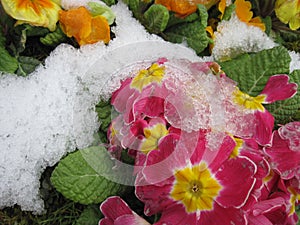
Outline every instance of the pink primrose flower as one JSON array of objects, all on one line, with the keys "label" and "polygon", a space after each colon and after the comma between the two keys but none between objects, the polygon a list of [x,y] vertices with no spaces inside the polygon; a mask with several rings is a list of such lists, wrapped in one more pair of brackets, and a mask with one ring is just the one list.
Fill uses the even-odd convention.
[{"label": "pink primrose flower", "polygon": [[[205,132],[198,135],[199,143],[194,150],[194,152],[190,152],[185,149],[180,149],[184,146],[180,142],[172,140],[172,137],[166,138],[162,141],[157,151],[151,151],[147,156],[146,165],[142,171],[137,175],[136,182],[136,196],[145,203],[145,215],[152,215],[158,213],[163,213],[159,223],[174,224],[230,224],[230,222],[237,224],[246,224],[242,209],[241,208],[245,203],[255,183],[255,175],[257,171],[257,167],[249,158],[242,156],[231,159],[229,157],[236,144],[230,136],[225,137],[219,149],[213,151],[209,150],[205,147],[206,143],[205,139],[206,135]],[[161,174],[168,174],[170,178],[164,179],[160,179]],[[157,163],[161,165],[156,168]],[[209,164],[205,159],[209,159]]]},{"label": "pink primrose flower", "polygon": [[254,128],[253,139],[254,137],[261,146],[270,145],[271,143],[272,132],[274,124],[274,117],[264,108],[263,104],[269,104],[276,101],[285,99],[293,97],[297,92],[297,84],[293,83],[288,83],[289,78],[288,75],[275,75],[270,77],[266,85],[261,94],[255,97],[248,96],[248,94],[241,92],[237,87],[233,94],[234,98],[234,102],[239,105],[253,113],[255,118],[254,122],[255,130]]}]

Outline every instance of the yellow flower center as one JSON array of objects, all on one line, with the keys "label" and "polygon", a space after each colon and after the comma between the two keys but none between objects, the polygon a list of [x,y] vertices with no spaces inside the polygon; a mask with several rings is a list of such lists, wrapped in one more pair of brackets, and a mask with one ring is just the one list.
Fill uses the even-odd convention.
[{"label": "yellow flower center", "polygon": [[146,69],[140,71],[136,77],[135,76],[131,83],[131,87],[134,88],[138,89],[141,92],[143,88],[154,82],[160,84],[163,78],[165,71],[165,67],[163,66],[161,66],[156,63],[153,63],[150,68]]},{"label": "yellow flower center", "polygon": [[236,143],[236,145],[230,155],[230,158],[235,158],[239,155],[239,151],[241,147],[242,147],[244,142],[243,140],[239,138],[234,138],[233,136],[233,138]]},{"label": "yellow flower center", "polygon": [[150,128],[145,128],[144,130],[144,134],[145,138],[141,146],[141,151],[146,154],[152,150],[154,150],[158,148],[158,142],[162,137],[166,136],[169,132],[164,124],[159,123]]},{"label": "yellow flower center", "polygon": [[264,112],[265,109],[262,104],[265,100],[266,96],[262,95],[258,95],[257,97],[252,97],[247,94],[243,92],[238,89],[235,90],[233,94],[234,96],[234,102],[237,104],[242,106],[247,109],[254,110],[258,110]]},{"label": "yellow flower center", "polygon": [[214,200],[218,195],[222,187],[217,180],[213,177],[206,164],[202,162],[198,165],[191,167],[187,167],[183,169],[175,171],[175,181],[172,190],[170,194],[171,198],[182,203],[188,213],[193,213],[197,211],[209,210],[213,210],[213,204]]},{"label": "yellow flower center", "polygon": [[289,191],[291,195],[290,200],[291,208],[289,214],[290,215],[294,214],[296,210],[296,205],[300,200],[300,194],[298,194],[296,190],[292,187],[289,187],[288,190]]}]

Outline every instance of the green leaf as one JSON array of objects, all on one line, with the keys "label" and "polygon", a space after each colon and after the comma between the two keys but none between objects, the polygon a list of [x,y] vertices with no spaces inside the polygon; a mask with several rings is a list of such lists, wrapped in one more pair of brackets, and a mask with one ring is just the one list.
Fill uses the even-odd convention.
[{"label": "green leaf", "polygon": [[181,23],[192,22],[198,19],[199,17],[198,13],[193,13],[183,18],[178,17],[174,12],[169,12],[169,19],[168,23],[167,28],[171,28],[170,27]]},{"label": "green leaf", "polygon": [[168,23],[169,17],[169,13],[168,9],[164,6],[159,4],[154,4],[144,13],[145,23],[146,26],[149,31],[156,34],[160,33],[166,29]]},{"label": "green leaf", "polygon": [[100,210],[98,205],[90,205],[86,207],[77,220],[75,224],[76,225],[93,225],[98,224],[99,221],[103,216]]},{"label": "green leaf", "polygon": [[61,43],[66,41],[67,38],[63,31],[61,30],[60,26],[57,26],[56,30],[53,32],[49,33],[45,36],[40,38],[41,43],[47,46],[55,46]]},{"label": "green leaf", "polygon": [[203,27],[207,27],[208,17],[208,15],[206,7],[202,4],[199,4],[197,5],[200,17],[200,20]]},{"label": "green leaf", "polygon": [[294,117],[295,118],[296,118],[300,108],[300,94],[299,90],[300,84],[300,70],[296,70],[288,76],[290,76],[290,82],[293,82],[298,84],[298,93],[293,97],[289,99],[281,101],[277,101],[269,105],[265,105],[266,109],[275,117],[275,124],[285,124],[292,121]]},{"label": "green leaf", "polygon": [[236,7],[235,4],[233,4],[229,5],[229,6],[225,8],[225,10],[222,20],[226,20],[226,21],[230,20],[232,14],[235,10]]},{"label": "green leaf", "polygon": [[[106,149],[102,146],[93,146],[70,154],[60,161],[58,165],[53,172],[51,177],[51,181],[55,188],[67,198],[82,204],[96,204],[101,202],[111,195],[120,195],[127,187],[117,183],[115,183],[105,177],[112,176],[115,163],[111,158]],[[123,179],[129,179],[127,174],[127,176],[120,174],[113,178],[115,178],[122,182],[127,182]]]},{"label": "green leaf", "polygon": [[227,76],[234,80],[238,82],[240,90],[252,96],[257,96],[263,89],[266,83],[270,76],[278,74],[289,74],[289,66],[291,60],[288,51],[284,47],[280,46],[272,49],[262,51],[257,53],[251,54],[245,54],[238,57],[232,60],[224,62],[219,62],[223,70]]},{"label": "green leaf", "polygon": [[269,36],[272,29],[272,20],[270,16],[268,16],[264,18],[261,18],[264,23],[266,28],[265,33]]},{"label": "green leaf", "polygon": [[115,0],[102,0],[102,3],[103,1],[106,5],[111,6],[117,3],[116,2]]},{"label": "green leaf", "polygon": [[172,27],[166,31],[165,35],[165,39],[174,43],[181,43],[185,40],[187,42],[188,46],[195,50],[197,54],[199,54],[208,46],[209,40],[205,28],[200,21],[195,21],[191,23],[189,23],[179,24],[178,26],[174,27]]},{"label": "green leaf", "polygon": [[18,67],[17,74],[21,76],[26,76],[35,70],[38,65],[40,65],[41,62],[38,60],[34,58],[25,56],[21,56],[19,57],[18,58]]},{"label": "green leaf", "polygon": [[115,19],[115,14],[113,12],[111,8],[106,5],[100,4],[96,2],[89,2],[88,5],[89,6],[91,11],[90,11],[93,16],[95,16],[99,15],[104,16],[107,20],[110,26],[114,21]]},{"label": "green leaf", "polygon": [[18,66],[18,62],[16,58],[12,57],[5,48],[1,47],[0,48],[0,71],[9,73],[13,73],[17,70]]}]

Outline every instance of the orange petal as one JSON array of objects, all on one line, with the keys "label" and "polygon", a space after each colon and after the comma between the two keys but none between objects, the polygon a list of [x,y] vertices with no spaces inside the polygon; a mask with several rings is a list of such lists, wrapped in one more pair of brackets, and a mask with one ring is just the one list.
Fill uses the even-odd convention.
[{"label": "orange petal", "polygon": [[241,0],[236,0],[234,4],[236,5],[236,9],[235,10],[238,17],[241,21],[245,22],[249,22],[251,19],[253,15],[253,13],[251,11],[251,3],[249,1]]},{"label": "orange petal", "polygon": [[70,37],[75,37],[75,38],[78,42],[79,43],[81,39],[83,39],[89,36],[91,32],[91,28],[92,18],[88,10],[84,7],[78,7],[80,8],[71,9],[67,11],[60,11],[59,15],[59,19],[62,29],[67,36]]},{"label": "orange petal", "polygon": [[100,16],[93,17],[92,20],[92,30],[90,34],[86,39],[82,40],[81,45],[84,44],[92,44],[97,42],[101,40],[105,42],[103,43],[108,43],[110,40],[110,28],[108,22],[105,17],[98,15]]},{"label": "orange petal", "polygon": [[249,22],[248,24],[254,26],[258,27],[263,31],[267,30],[266,29],[265,25],[262,21],[260,17],[254,17],[256,18],[252,18]]}]

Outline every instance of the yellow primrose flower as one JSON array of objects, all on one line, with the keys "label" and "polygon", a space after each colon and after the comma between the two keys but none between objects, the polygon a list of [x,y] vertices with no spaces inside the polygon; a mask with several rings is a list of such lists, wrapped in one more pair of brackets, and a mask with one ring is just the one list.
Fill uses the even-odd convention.
[{"label": "yellow primrose flower", "polygon": [[27,23],[34,26],[40,26],[49,28],[50,31],[54,31],[56,27],[56,24],[58,20],[58,13],[61,8],[58,1],[46,0],[0,0],[6,13],[12,17],[17,20],[16,25]]},{"label": "yellow primrose flower", "polygon": [[100,15],[96,16],[92,16],[91,14],[85,7],[81,6],[82,7],[72,9],[65,11],[61,10],[59,13],[59,19],[61,27],[65,34],[69,37],[74,37],[79,44],[79,45],[92,44],[97,42],[101,40],[107,43],[110,41],[110,28],[108,22],[105,17]]},{"label": "yellow primrose flower", "polygon": [[221,12],[220,19],[222,19],[224,15],[226,7],[226,0],[220,0],[219,4],[218,5],[218,10]]},{"label": "yellow primrose flower", "polygon": [[275,4],[275,11],[276,15],[280,21],[286,24],[289,24],[290,29],[295,30],[297,30],[300,26],[300,1],[298,0],[277,0]]},{"label": "yellow primrose flower", "polygon": [[260,17],[256,17],[252,18],[253,17],[253,13],[251,10],[252,7],[251,2],[243,0],[236,0],[234,3],[236,7],[235,10],[236,13],[238,17],[241,21],[246,23],[246,24],[258,27],[262,30],[265,31],[265,24],[261,21]]},{"label": "yellow primrose flower", "polygon": [[160,84],[163,78],[165,70],[165,66],[161,66],[156,63],[153,63],[149,69],[144,69],[140,71],[136,77],[132,80],[131,87],[134,88],[138,89],[141,92],[143,88],[154,82]]}]

